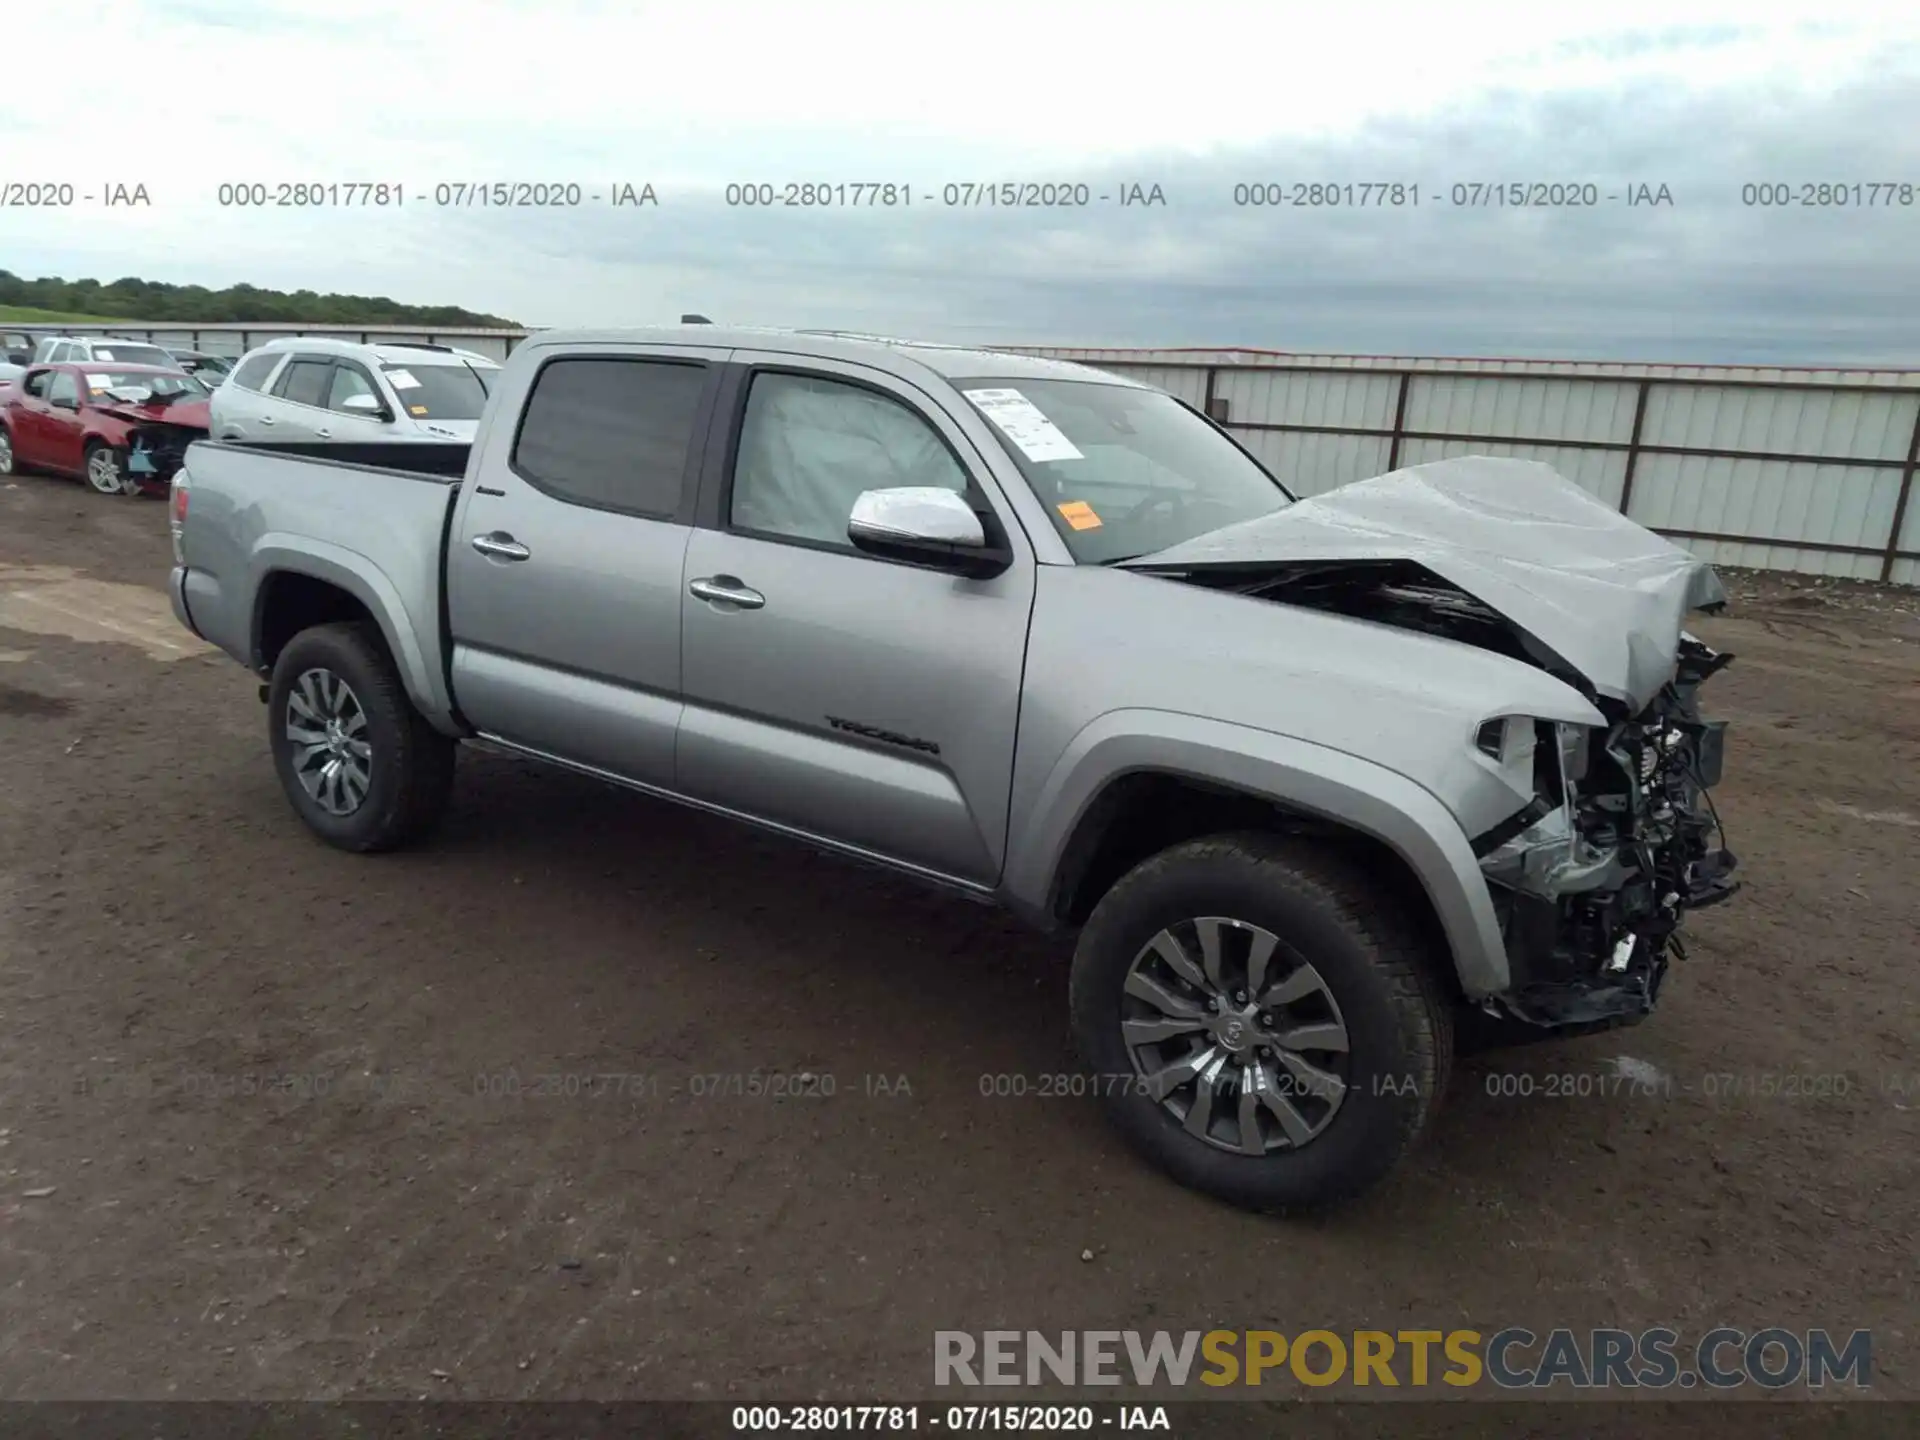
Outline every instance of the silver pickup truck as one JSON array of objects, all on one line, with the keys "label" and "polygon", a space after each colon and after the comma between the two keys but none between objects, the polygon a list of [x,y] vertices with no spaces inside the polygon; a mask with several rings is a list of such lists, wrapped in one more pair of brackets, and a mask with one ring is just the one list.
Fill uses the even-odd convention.
[{"label": "silver pickup truck", "polygon": [[293,809],[326,842],[368,852],[420,838],[443,812],[459,741],[480,741],[760,826],[1005,906],[1074,940],[1070,1025],[1095,1087],[1128,1140],[1187,1185],[1269,1212],[1334,1203],[1380,1178],[1429,1126],[1457,1045],[1591,1030],[1642,1018],[1655,1004],[1683,915],[1736,889],[1706,791],[1719,777],[1724,732],[1699,714],[1694,692],[1726,660],[1683,630],[1688,613],[1725,600],[1710,569],[1536,463],[1473,457],[1434,462],[1298,500],[1222,428],[1168,393],[1073,364],[873,338],[706,327],[535,335],[512,355],[469,448],[195,444],[174,482],[172,603],[181,622],[262,677],[271,754]]}]

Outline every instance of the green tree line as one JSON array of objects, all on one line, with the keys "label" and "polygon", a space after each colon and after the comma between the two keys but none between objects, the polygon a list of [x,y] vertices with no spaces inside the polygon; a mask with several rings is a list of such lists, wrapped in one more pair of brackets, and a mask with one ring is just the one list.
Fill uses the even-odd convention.
[{"label": "green tree line", "polygon": [[287,293],[240,283],[220,290],[125,277],[105,284],[96,280],[47,277],[30,280],[0,269],[0,304],[148,322],[246,322],[316,324],[400,324],[447,327],[521,328],[514,321],[453,306],[407,305],[382,296],[364,296],[299,290]]}]

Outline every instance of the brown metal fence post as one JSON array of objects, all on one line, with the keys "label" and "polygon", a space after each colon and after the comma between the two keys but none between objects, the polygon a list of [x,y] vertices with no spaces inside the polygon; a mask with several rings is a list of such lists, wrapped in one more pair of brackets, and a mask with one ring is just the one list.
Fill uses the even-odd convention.
[{"label": "brown metal fence post", "polygon": [[1917,468],[1920,464],[1920,413],[1917,413],[1902,474],[1896,505],[1878,579],[1883,583],[1889,582],[1900,550],[1900,542]]},{"label": "brown metal fence post", "polygon": [[1392,427],[1386,471],[1390,472],[1397,469],[1403,436],[1405,416],[1412,376],[1412,372],[1400,372],[1399,385]]},{"label": "brown metal fence post", "polygon": [[1641,443],[1644,420],[1652,381],[1643,377],[1639,383],[1626,456],[1619,509],[1621,514],[1630,518],[1630,504]]}]

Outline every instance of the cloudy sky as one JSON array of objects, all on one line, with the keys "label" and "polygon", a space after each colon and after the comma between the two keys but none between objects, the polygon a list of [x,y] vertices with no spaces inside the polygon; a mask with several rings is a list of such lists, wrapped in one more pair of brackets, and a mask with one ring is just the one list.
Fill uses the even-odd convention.
[{"label": "cloudy sky", "polygon": [[[145,185],[150,207],[0,208],[0,267],[20,273],[341,290],[490,311],[533,324],[645,324],[697,310],[722,321],[856,328],[996,343],[1251,346],[1310,351],[1920,365],[1920,4],[1608,0],[1608,4],[1139,1],[1096,6],[1064,0],[711,5],[551,0],[93,0],[84,21],[139,64],[61,105],[61,82],[18,64],[0,102],[0,180]],[[399,208],[243,209],[220,205],[220,183],[393,182],[407,197]],[[900,186],[911,203],[806,208],[729,205],[728,185]],[[578,207],[497,209],[434,203],[441,188],[496,180],[580,186]],[[74,44],[75,11],[41,4],[7,15],[10,54],[56,55]],[[1002,180],[1086,187],[1087,205],[1008,209],[945,203]],[[1540,183],[1598,203],[1562,208],[1455,203],[1500,186]],[[1247,205],[1249,185],[1286,200],[1310,183],[1335,186],[1339,206]],[[1747,204],[1821,184],[1844,189],[1847,206]],[[620,184],[653,187],[658,206],[613,208]],[[1164,203],[1121,206],[1132,185]],[[1671,203],[1629,205],[1640,186]]]}]

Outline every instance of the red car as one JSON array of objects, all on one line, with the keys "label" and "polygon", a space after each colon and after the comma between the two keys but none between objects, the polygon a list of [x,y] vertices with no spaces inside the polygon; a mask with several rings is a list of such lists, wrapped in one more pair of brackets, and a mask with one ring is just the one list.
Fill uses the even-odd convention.
[{"label": "red car", "polygon": [[83,479],[104,494],[163,493],[182,460],[187,445],[210,434],[209,390],[186,373],[156,366],[90,362],[33,366],[0,389],[0,475],[34,468]]}]

